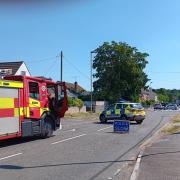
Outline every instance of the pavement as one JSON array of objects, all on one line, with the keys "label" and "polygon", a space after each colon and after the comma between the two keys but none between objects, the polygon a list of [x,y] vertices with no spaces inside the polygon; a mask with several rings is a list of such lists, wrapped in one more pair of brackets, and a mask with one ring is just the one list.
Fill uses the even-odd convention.
[{"label": "pavement", "polygon": [[135,179],[142,180],[180,180],[180,132],[172,134],[171,134],[164,136],[156,142],[151,145],[151,146],[146,148],[142,154],[140,163],[138,177]]}]

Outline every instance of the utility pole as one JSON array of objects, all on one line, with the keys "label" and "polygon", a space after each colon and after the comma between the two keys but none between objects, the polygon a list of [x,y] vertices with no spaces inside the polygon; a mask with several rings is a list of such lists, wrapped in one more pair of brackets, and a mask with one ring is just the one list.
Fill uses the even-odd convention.
[{"label": "utility pole", "polygon": [[60,68],[60,80],[62,83],[63,79],[63,52],[61,50],[61,56],[60,54],[61,59]]},{"label": "utility pole", "polygon": [[90,85],[91,97],[91,101],[90,99],[91,103],[91,113],[93,110],[93,53],[97,53],[96,50],[94,50],[90,52]]},{"label": "utility pole", "polygon": [[92,53],[94,52],[91,52],[90,55],[90,85],[91,97],[91,101],[90,99],[91,103],[90,110],[92,114],[93,109],[93,105],[92,102],[93,104],[92,90]]}]

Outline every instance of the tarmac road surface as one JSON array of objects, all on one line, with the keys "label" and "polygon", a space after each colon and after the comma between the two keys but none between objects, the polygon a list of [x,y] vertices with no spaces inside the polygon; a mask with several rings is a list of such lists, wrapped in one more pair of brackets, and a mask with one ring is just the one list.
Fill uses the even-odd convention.
[{"label": "tarmac road surface", "polygon": [[[133,122],[130,127],[130,132],[127,134],[123,134],[113,133],[112,122],[105,124],[101,124],[94,120],[88,120],[78,119],[80,120],[67,119],[63,121],[63,129],[55,132],[55,136],[47,139],[30,138],[26,139],[17,139],[4,142],[0,142],[0,179],[5,180],[101,180],[120,179],[121,175],[121,170],[124,165],[131,162],[134,162],[140,145],[143,142],[179,112],[177,111],[149,111],[145,120],[140,126]],[[129,179],[128,176],[123,179]]]}]

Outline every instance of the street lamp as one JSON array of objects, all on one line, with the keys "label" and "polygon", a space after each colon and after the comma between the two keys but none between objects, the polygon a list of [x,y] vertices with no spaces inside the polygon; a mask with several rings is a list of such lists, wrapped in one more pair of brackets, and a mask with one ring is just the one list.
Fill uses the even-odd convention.
[{"label": "street lamp", "polygon": [[93,87],[92,76],[93,62],[93,53],[96,53],[95,49],[94,51],[91,51],[90,54],[90,84],[91,98],[91,104],[90,109],[92,113],[93,107],[93,101],[92,103],[93,99],[92,91]]},{"label": "street lamp", "polygon": [[149,87],[149,90],[152,90],[151,86],[152,82],[151,80]]}]

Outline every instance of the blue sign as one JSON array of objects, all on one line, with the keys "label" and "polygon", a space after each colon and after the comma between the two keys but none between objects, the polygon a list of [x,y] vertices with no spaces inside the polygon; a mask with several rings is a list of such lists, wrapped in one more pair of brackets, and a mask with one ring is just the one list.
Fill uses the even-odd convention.
[{"label": "blue sign", "polygon": [[118,132],[122,133],[129,132],[129,128],[130,124],[129,121],[123,120],[115,120],[114,123],[114,132]]}]

